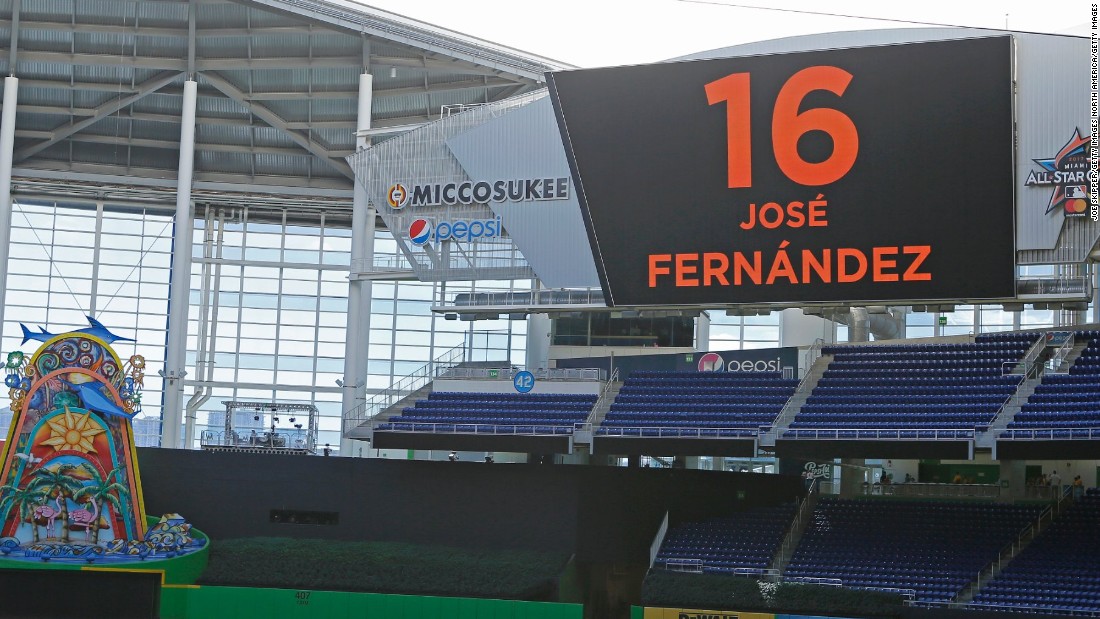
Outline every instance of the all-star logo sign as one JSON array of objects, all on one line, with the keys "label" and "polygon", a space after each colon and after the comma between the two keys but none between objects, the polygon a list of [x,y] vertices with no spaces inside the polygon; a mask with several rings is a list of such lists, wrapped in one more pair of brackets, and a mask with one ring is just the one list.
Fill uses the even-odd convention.
[{"label": "all-star logo sign", "polygon": [[1075,129],[1074,134],[1053,158],[1032,160],[1043,169],[1030,171],[1024,186],[1054,186],[1046,211],[1047,214],[1060,209],[1066,217],[1085,217],[1089,209],[1089,180],[1088,182],[1090,136],[1082,136],[1079,129]]}]

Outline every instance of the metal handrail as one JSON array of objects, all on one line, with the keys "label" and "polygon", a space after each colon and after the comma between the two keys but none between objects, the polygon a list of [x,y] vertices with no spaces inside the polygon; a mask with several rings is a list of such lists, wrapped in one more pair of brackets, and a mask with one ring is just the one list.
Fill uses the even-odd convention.
[{"label": "metal handrail", "polygon": [[[1046,332],[1037,341],[1033,343],[1023,358],[1018,361],[1002,363],[1002,375],[1015,375],[1022,374],[1026,378],[1030,378],[1036,369],[1038,358],[1045,349]],[[1023,372],[1015,371],[1019,367]]]},{"label": "metal handrail", "polygon": [[654,539],[651,543],[650,552],[650,560],[649,567],[653,568],[661,546],[662,546],[669,527],[669,512],[666,511]]},{"label": "metal handrail", "polygon": [[696,573],[701,573],[708,570],[719,571],[723,574],[733,576],[751,576],[762,577],[772,580],[780,580],[780,574],[777,570],[766,568],[737,567],[732,568],[705,563],[702,559],[674,557],[662,561],[663,568],[669,571]]},{"label": "metal handrail", "polygon": [[877,482],[869,486],[869,491],[873,494],[930,498],[958,498],[962,497],[971,498],[996,499],[1000,497],[1000,487],[995,484],[964,484],[903,482],[886,484]]},{"label": "metal handrail", "polygon": [[236,432],[227,433],[218,431],[204,430],[200,433],[200,447],[207,447],[270,448],[275,449],[293,449],[313,451],[317,445],[306,433],[297,430],[280,432],[263,431],[258,433],[244,436]]},{"label": "metal handrail", "polygon": [[609,427],[601,425],[599,431],[599,436],[612,436],[632,438],[702,438],[706,439],[723,438],[754,438],[759,435],[760,427],[663,427],[653,426],[621,427]]},{"label": "metal handrail", "polygon": [[[808,518],[812,513],[817,504],[819,479],[812,479],[806,495],[801,502],[798,510],[780,546],[780,557],[787,557],[789,552],[795,544],[795,538],[804,520]],[[785,567],[783,559],[780,559],[777,569],[781,572]]]},{"label": "metal handrail", "polygon": [[[443,371],[437,378],[442,379],[472,379],[511,380],[520,370],[513,367],[500,367],[496,368],[484,367],[452,367]],[[538,380],[570,380],[593,381],[600,380],[603,370],[596,368],[540,368],[530,371]]]},{"label": "metal handrail", "polygon": [[1064,374],[1068,373],[1068,369],[1063,372],[1057,370],[1061,364],[1069,355],[1075,345],[1075,332],[1069,331],[1068,335],[1049,360],[1049,373]]},{"label": "metal handrail", "polygon": [[443,372],[459,364],[465,359],[466,344],[459,344],[398,381],[389,388],[381,391],[344,414],[343,419],[343,430],[347,432],[361,425],[385,409],[401,400],[435,379]]},{"label": "metal handrail", "polygon": [[[875,428],[837,427],[835,428],[788,428],[787,432],[795,433],[787,439],[802,440],[950,440],[973,439],[976,432],[975,428],[937,429],[933,428]],[[839,433],[855,433],[850,435],[841,437]]]},{"label": "metal handrail", "polygon": [[[1100,439],[1100,427],[1055,428],[1007,428],[1002,430],[1002,434],[996,438],[999,440],[1095,440]],[[1059,432],[1059,436],[1054,435]]]},{"label": "metal handrail", "polygon": [[596,402],[591,409],[586,421],[590,426],[595,424],[595,417],[597,413],[601,408],[613,387],[614,383],[619,380],[619,368],[613,368],[610,377],[602,389]]},{"label": "metal handrail", "polygon": [[991,579],[1003,568],[1004,563],[1014,557],[1022,548],[1025,543],[1033,540],[1035,536],[1042,532],[1044,520],[1048,522],[1053,519],[1058,502],[1050,505],[1040,513],[1038,517],[1013,540],[1004,546],[998,551],[997,558],[984,567],[978,573],[974,581],[973,590],[980,590],[982,583],[982,575],[988,571]]},{"label": "metal handrail", "polygon": [[824,344],[824,338],[816,338],[809,348],[806,369],[806,373],[808,374],[810,369],[816,361],[816,360],[822,356],[822,351]]},{"label": "metal handrail", "polygon": [[1093,610],[1089,611],[1068,609],[1056,609],[1052,606],[1026,606],[1010,605],[981,602],[969,602],[966,606],[981,609],[988,609],[1003,610],[1014,613],[1024,612],[1047,613],[1054,611],[1059,615],[1077,616],[1084,617],[1100,617],[1100,611]]},{"label": "metal handrail", "polygon": [[384,420],[372,419],[369,423],[372,431],[398,432],[408,432],[460,434],[503,435],[533,435],[544,436],[551,435],[566,436],[578,431],[578,427],[583,428],[585,424],[541,423],[536,422],[521,424],[502,424],[467,422],[421,422],[401,420]]},{"label": "metal handrail", "polygon": [[783,582],[803,584],[811,584],[838,587],[844,587],[843,580],[836,578],[800,576],[795,576],[793,577],[784,577]]}]

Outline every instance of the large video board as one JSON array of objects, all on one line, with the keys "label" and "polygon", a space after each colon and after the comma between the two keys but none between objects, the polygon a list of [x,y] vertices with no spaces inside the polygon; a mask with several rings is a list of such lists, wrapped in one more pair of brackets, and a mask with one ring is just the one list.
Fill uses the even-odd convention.
[{"label": "large video board", "polygon": [[550,89],[606,299],[615,306],[998,299],[1015,297],[1012,39],[1007,36],[550,73]]}]

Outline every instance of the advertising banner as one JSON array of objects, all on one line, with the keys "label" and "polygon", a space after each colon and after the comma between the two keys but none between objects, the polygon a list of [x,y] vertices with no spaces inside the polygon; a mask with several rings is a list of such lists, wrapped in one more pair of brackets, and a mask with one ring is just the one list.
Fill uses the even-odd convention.
[{"label": "advertising banner", "polygon": [[551,73],[549,86],[606,301],[614,306],[990,299],[1015,297],[1012,38],[1004,36]]},{"label": "advertising banner", "polygon": [[555,360],[557,368],[600,368],[610,374],[612,361],[624,380],[634,370],[661,371],[740,372],[784,372],[796,378],[798,367],[798,347],[782,347],[780,348],[641,355],[624,355],[613,357],[589,357]]},{"label": "advertising banner", "polygon": [[646,607],[644,610],[643,619],[776,619],[777,615],[770,613],[706,610],[662,608]]}]

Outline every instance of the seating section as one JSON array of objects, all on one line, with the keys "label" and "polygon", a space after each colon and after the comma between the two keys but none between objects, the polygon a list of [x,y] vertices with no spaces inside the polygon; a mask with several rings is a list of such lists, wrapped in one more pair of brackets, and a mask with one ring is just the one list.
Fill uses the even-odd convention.
[{"label": "seating section", "polygon": [[885,499],[862,499],[848,500],[822,498],[785,572],[785,578],[802,577],[839,579],[847,587],[912,589],[919,601],[947,601],[961,590],[1040,514],[1041,506],[964,502],[920,502]]},{"label": "seating section", "polygon": [[1069,509],[1060,515],[994,579],[984,586],[971,604],[1054,611],[1058,613],[1075,612],[1100,613],[1100,495],[1090,488],[1091,495],[1079,500]]},{"label": "seating section", "polygon": [[751,437],[758,434],[760,426],[771,425],[799,384],[797,379],[784,379],[780,372],[747,372],[635,371],[628,377],[597,432],[605,436],[692,437]]},{"label": "seating section", "polygon": [[1034,436],[1041,438],[1100,438],[1100,331],[1080,331],[1075,334],[1075,341],[1088,343],[1072,365],[1068,374],[1046,374],[1022,408],[1008,425],[1006,431],[1001,434],[1001,438],[1030,438]]},{"label": "seating section", "polygon": [[426,400],[420,400],[378,427],[378,431],[416,431],[491,434],[572,434],[575,424],[585,422],[598,397],[594,394],[540,394],[457,392],[432,392]]},{"label": "seating section", "polygon": [[797,506],[793,504],[747,510],[728,517],[716,518],[702,522],[689,522],[670,528],[658,553],[655,564],[675,569],[678,562],[697,562],[705,573],[732,573],[768,569],[793,518]]},{"label": "seating section", "polygon": [[785,438],[882,438],[886,439],[971,438],[976,430],[984,430],[1019,386],[1022,376],[1009,374],[1035,341],[1034,334],[990,334],[971,343],[916,345],[876,345],[825,347],[822,353],[833,355],[833,359],[784,435]]}]

